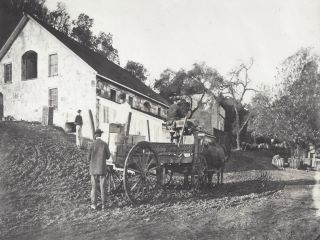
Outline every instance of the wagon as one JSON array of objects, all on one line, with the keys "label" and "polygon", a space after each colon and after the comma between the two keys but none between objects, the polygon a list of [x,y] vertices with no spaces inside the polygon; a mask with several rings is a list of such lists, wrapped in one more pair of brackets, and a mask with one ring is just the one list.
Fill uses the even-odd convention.
[{"label": "wagon", "polygon": [[174,173],[182,174],[185,176],[191,176],[191,186],[196,188],[200,186],[210,170],[207,166],[205,159],[199,154],[203,146],[206,141],[212,141],[213,136],[203,132],[195,131],[188,137],[192,139],[191,143],[184,143],[183,139],[186,134],[185,128],[187,120],[184,119],[177,122],[176,130],[180,131],[180,138],[175,142],[156,142],[140,141],[134,144],[126,139],[120,144],[117,144],[112,162],[108,162],[107,185],[108,193],[123,187],[126,196],[131,203],[145,203],[156,197],[159,189],[169,184]]}]

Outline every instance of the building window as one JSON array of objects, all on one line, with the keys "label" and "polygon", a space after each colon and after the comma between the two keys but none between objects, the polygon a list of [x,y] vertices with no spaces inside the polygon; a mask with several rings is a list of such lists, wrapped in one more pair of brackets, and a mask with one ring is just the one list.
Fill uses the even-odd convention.
[{"label": "building window", "polygon": [[143,107],[144,105],[144,111],[149,112],[151,111],[151,104],[148,102],[144,102]]},{"label": "building window", "polygon": [[22,57],[22,80],[26,80],[30,79],[37,78],[37,53],[33,51],[29,51],[25,53],[24,53]]},{"label": "building window", "polygon": [[161,109],[162,108],[158,107],[158,116],[162,115],[161,114]]},{"label": "building window", "polygon": [[7,83],[11,83],[12,81],[12,65],[11,63],[9,64],[5,64],[4,67],[4,82]]},{"label": "building window", "polygon": [[129,104],[132,108],[133,106],[133,97],[129,96],[129,100],[128,98]]},{"label": "building window", "polygon": [[57,76],[58,74],[58,55],[56,54],[52,54],[50,55],[49,56],[49,76]]},{"label": "building window", "polygon": [[58,89],[56,88],[51,88],[53,89],[49,89],[49,107],[53,107],[55,109],[59,108],[58,107]]},{"label": "building window", "polygon": [[110,91],[110,100],[115,102],[116,100],[116,91],[112,89]]},{"label": "building window", "polygon": [[126,100],[127,99],[126,94],[127,93],[122,93],[119,95],[119,99],[123,99]]}]

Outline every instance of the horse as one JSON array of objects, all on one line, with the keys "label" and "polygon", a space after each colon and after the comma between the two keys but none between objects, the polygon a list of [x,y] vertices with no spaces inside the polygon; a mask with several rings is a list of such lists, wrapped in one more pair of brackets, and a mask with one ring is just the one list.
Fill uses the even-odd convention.
[{"label": "horse", "polygon": [[228,160],[230,156],[230,149],[227,149],[227,147],[221,144],[213,142],[209,143],[204,144],[203,148],[200,154],[200,156],[204,157],[205,161],[207,165],[207,183],[210,184],[212,183],[213,170],[215,169],[217,172],[217,185],[222,184],[223,184],[223,175],[225,164]]}]

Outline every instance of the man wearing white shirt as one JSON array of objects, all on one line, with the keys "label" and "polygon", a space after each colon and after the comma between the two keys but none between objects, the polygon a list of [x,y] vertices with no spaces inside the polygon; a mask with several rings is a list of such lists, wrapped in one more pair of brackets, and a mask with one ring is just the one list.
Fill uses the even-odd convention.
[{"label": "man wearing white shirt", "polygon": [[120,104],[118,109],[117,110],[117,115],[115,121],[115,123],[126,124],[128,120],[128,116],[130,111],[131,113],[131,108],[130,104],[126,101],[126,94],[123,94],[123,92],[120,96]]}]

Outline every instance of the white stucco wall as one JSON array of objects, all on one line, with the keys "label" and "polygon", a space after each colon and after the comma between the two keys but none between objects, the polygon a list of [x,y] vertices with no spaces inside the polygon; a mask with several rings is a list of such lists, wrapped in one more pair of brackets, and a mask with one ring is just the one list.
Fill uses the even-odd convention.
[{"label": "white stucco wall", "polygon": [[[168,130],[162,128],[163,120],[160,119],[141,112],[133,109],[131,109],[132,115],[129,134],[132,135],[140,135],[145,137],[145,140],[148,140],[148,135],[147,120],[149,121],[150,135],[150,142],[170,142],[170,136]],[[98,97],[100,105],[99,109],[100,111],[99,115],[100,117],[99,124],[100,122],[100,127],[104,132],[105,141],[107,139],[109,128],[109,123],[104,123],[104,114],[103,112],[105,107],[109,108],[109,111],[113,116],[109,118],[110,122],[116,118],[115,114],[124,114],[116,110],[119,108],[119,104],[109,100],[99,97]]]},{"label": "white stucco wall", "polygon": [[[91,133],[88,110],[91,109],[95,119],[96,105],[96,74],[94,70],[63,44],[46,30],[33,20],[29,20],[8,51],[0,61],[0,90],[3,94],[4,100],[4,116],[12,115],[16,120],[41,121],[43,106],[48,106],[48,92],[50,88],[58,88],[58,109],[54,111],[54,124],[58,126],[64,127],[67,121],[74,121],[77,109],[82,109],[82,113],[84,122],[83,135],[86,137],[91,137]],[[35,51],[38,55],[38,73],[36,79],[21,81],[21,58],[24,53],[30,50]],[[58,53],[58,76],[48,77],[48,55]],[[12,83],[4,83],[4,68],[3,64],[12,63]]]}]

